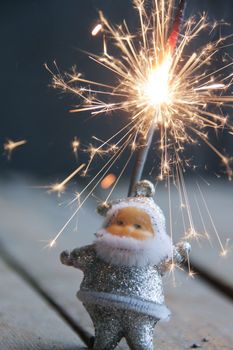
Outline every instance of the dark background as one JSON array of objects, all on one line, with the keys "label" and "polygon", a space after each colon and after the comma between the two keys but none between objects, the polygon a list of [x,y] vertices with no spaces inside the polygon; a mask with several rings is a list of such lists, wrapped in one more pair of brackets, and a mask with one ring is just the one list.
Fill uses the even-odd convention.
[{"label": "dark background", "polygon": [[[46,62],[53,70],[53,63],[55,59],[61,71],[66,71],[76,64],[81,72],[84,72],[87,78],[109,80],[112,76],[95,66],[78,48],[100,54],[102,47],[101,37],[96,38],[91,37],[91,30],[98,20],[98,10],[102,9],[108,19],[115,23],[119,23],[125,18],[131,26],[137,21],[130,0],[50,0],[43,1],[14,0],[1,1],[0,22],[1,53],[0,58],[1,76],[0,88],[1,104],[0,144],[1,148],[0,165],[1,176],[7,176],[12,172],[27,174],[43,178],[56,177],[69,173],[78,164],[71,150],[70,142],[76,136],[81,139],[82,144],[86,146],[90,143],[92,134],[105,139],[124,122],[124,115],[115,115],[111,118],[100,117],[90,120],[88,115],[70,114],[69,109],[78,102],[73,96],[65,95],[49,87],[52,78],[44,66]],[[189,0],[186,12],[186,16],[204,11],[208,12],[210,19],[224,19],[231,24],[233,15],[233,0]],[[191,153],[195,163],[199,165],[198,171],[205,171],[209,175],[220,172],[219,159],[202,144],[201,148],[192,149]],[[14,140],[25,139],[29,142],[13,153],[12,160],[8,161],[3,152],[3,145],[7,138]],[[228,153],[233,153],[232,139],[227,137],[212,140],[216,146],[226,149]],[[156,157],[154,153],[150,152],[148,170]],[[80,161],[86,161],[87,155],[83,152],[80,156]],[[229,33],[233,30],[229,27],[225,30]],[[227,51],[232,55],[232,48]],[[209,165],[205,169],[204,164]]]}]

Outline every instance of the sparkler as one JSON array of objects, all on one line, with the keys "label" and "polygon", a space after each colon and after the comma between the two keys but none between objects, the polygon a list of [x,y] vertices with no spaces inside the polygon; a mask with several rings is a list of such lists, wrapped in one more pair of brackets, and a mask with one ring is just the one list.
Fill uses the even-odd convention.
[{"label": "sparkler", "polygon": [[[93,29],[92,35],[96,35],[100,31],[104,31],[103,48],[103,54],[99,56],[95,55],[89,55],[94,62],[112,72],[116,83],[112,85],[93,81],[83,77],[81,73],[74,70],[63,75],[59,72],[53,75],[53,86],[67,92],[77,95],[80,101],[79,105],[70,112],[78,112],[89,111],[93,117],[111,112],[127,111],[129,117],[126,125],[98,147],[90,147],[90,161],[85,171],[87,172],[95,156],[107,153],[105,148],[115,140],[114,147],[110,145],[113,155],[103,168],[90,182],[82,192],[86,190],[96,180],[100,182],[125,149],[130,146],[131,154],[136,150],[138,154],[135,171],[131,183],[129,194],[131,194],[135,183],[141,176],[153,136],[156,133],[158,143],[157,150],[161,158],[158,179],[166,180],[169,188],[171,175],[178,188],[181,202],[186,209],[190,225],[189,234],[196,236],[183,176],[184,166],[190,166],[188,159],[182,157],[186,144],[196,144],[198,139],[205,143],[215,152],[226,169],[227,174],[230,180],[233,174],[230,164],[233,159],[222,153],[211,143],[208,137],[208,130],[211,129],[217,132],[223,129],[232,134],[233,128],[228,119],[222,112],[223,106],[232,107],[233,97],[230,90],[232,85],[233,74],[227,72],[233,65],[232,59],[226,55],[223,59],[223,65],[214,71],[212,67],[219,51],[226,46],[226,38],[220,36],[218,40],[212,42],[208,42],[194,52],[190,53],[192,42],[205,31],[211,32],[218,27],[218,23],[209,24],[205,13],[198,19],[192,17],[187,19],[179,31],[185,1],[181,0],[175,13],[175,1],[153,0],[147,11],[146,0],[133,0],[133,4],[138,14],[141,29],[136,33],[131,33],[126,22],[116,27],[109,23],[100,11],[100,24]],[[112,44],[117,48],[119,53],[117,57],[111,54]],[[87,200],[89,193],[80,205]],[[74,217],[74,213],[68,223]],[[223,252],[225,247],[221,246]]]},{"label": "sparkler", "polygon": [[[80,98],[81,104],[71,112],[89,111],[94,116],[112,111],[124,110],[129,113],[129,121],[128,126],[137,141],[136,144],[140,147],[139,139],[149,140],[151,128],[159,132],[160,150],[161,154],[160,177],[162,179],[171,172],[171,165],[178,162],[182,163],[181,154],[187,143],[195,143],[195,136],[197,136],[209,146],[219,157],[226,167],[229,178],[233,175],[230,166],[231,159],[224,155],[211,144],[208,138],[207,129],[211,128],[217,130],[225,128],[230,132],[233,130],[226,117],[222,115],[221,108],[223,104],[227,106],[233,102],[233,96],[225,94],[230,88],[232,80],[232,74],[225,75],[224,72],[233,64],[231,60],[213,72],[210,64],[214,59],[220,48],[224,46],[225,38],[220,37],[217,41],[208,43],[189,55],[187,47],[191,45],[192,41],[205,30],[213,31],[213,26],[209,25],[205,14],[198,20],[191,18],[185,22],[182,35],[178,35],[177,22],[170,34],[171,20],[175,1],[154,0],[154,7],[149,16],[146,12],[145,1],[141,0],[133,0],[134,5],[139,14],[141,26],[139,36],[131,34],[126,23],[116,28],[109,23],[100,11],[100,20],[105,32],[119,50],[120,59],[113,56],[108,51],[105,37],[103,55],[99,56],[93,55],[89,57],[100,65],[113,72],[119,82],[114,86],[96,82],[86,79],[79,73],[75,72],[63,76],[59,74],[53,76],[53,86],[75,94]],[[208,107],[212,107],[216,111],[209,111]],[[178,36],[179,42],[175,48]]]}]

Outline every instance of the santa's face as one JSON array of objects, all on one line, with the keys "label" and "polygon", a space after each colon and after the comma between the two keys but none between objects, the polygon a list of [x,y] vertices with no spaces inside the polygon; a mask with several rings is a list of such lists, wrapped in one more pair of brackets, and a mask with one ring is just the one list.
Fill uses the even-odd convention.
[{"label": "santa's face", "polygon": [[116,214],[111,219],[106,228],[109,233],[115,236],[126,237],[130,237],[141,241],[146,240],[155,236],[155,233],[152,226],[151,220],[148,214],[143,211],[142,209],[133,207],[127,207],[118,210]]},{"label": "santa's face", "polygon": [[125,207],[117,210],[112,216],[105,227],[97,232],[96,236],[97,236],[96,246],[98,255],[105,260],[110,263],[128,266],[138,265],[139,266],[143,266],[149,263],[155,263],[155,259],[156,233],[154,229],[149,215],[145,211],[140,208],[134,207]]}]

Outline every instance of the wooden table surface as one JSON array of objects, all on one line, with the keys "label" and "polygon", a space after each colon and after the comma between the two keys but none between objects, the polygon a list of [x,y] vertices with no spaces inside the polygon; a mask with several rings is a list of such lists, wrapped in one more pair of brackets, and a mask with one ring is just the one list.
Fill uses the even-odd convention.
[{"label": "wooden table surface", "polygon": [[[95,212],[96,200],[92,199],[80,212],[78,219],[73,221],[53,249],[44,249],[46,242],[56,234],[72,213],[75,208],[66,205],[72,194],[68,192],[59,199],[54,195],[48,195],[42,190],[31,188],[27,182],[0,183],[0,270],[1,276],[0,299],[0,350],[18,350],[37,349],[43,350],[82,349],[86,347],[83,341],[93,332],[92,323],[82,305],[75,297],[83,274],[78,270],[61,265],[59,261],[59,254],[61,250],[74,248],[91,242],[96,229],[101,226],[101,219]],[[174,313],[170,322],[157,324],[155,331],[155,349],[164,350],[180,350],[192,348],[195,344],[205,350],[233,350],[233,307],[231,299],[212,288],[197,275],[194,279],[188,278],[187,273],[176,271],[176,287],[168,276],[164,279],[167,305]],[[213,247],[207,242],[192,243],[192,260],[222,282],[233,287],[233,278],[232,273],[233,261],[232,254],[224,258],[220,256],[214,229],[202,203],[201,210],[205,219],[206,227],[212,239]],[[232,236],[233,218],[233,183],[213,183],[212,185],[203,187],[203,193],[216,226],[223,241]],[[201,221],[196,204],[196,199],[200,200],[200,195],[195,184],[188,184],[187,189],[195,223],[201,231]],[[175,236],[177,240],[183,230],[180,217],[177,195],[174,191],[173,196],[173,219]],[[168,219],[167,191],[161,187],[156,194],[156,200],[164,210]],[[122,185],[115,196],[121,197],[126,189]],[[118,349],[128,349],[124,341],[119,344]]]}]

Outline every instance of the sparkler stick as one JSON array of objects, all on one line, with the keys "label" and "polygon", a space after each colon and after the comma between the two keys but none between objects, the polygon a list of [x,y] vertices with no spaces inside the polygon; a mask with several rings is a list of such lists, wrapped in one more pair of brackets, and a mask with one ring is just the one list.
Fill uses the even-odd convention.
[{"label": "sparkler stick", "polygon": [[137,182],[141,179],[144,168],[147,158],[148,153],[151,145],[154,133],[154,126],[152,126],[149,130],[149,131],[145,140],[142,136],[139,142],[136,158],[130,181],[128,196],[132,196],[134,191],[134,188]]},{"label": "sparkler stick", "polygon": [[177,43],[178,37],[180,30],[181,25],[185,10],[186,0],[180,0],[180,1],[175,18],[172,31],[170,36],[168,39],[168,43],[171,49],[174,50],[175,50]]},{"label": "sparkler stick", "polygon": [[[132,196],[133,194],[136,183],[141,180],[141,179],[149,151],[152,143],[155,127],[153,122],[147,134],[146,139],[143,137],[140,138],[138,148],[136,155],[136,158],[133,169],[129,187],[128,196]],[[172,30],[170,35],[168,39],[168,45],[171,52],[175,52],[174,51],[176,47],[180,28],[183,16],[184,16],[184,11],[186,0],[180,0],[180,1],[175,18]]]}]

